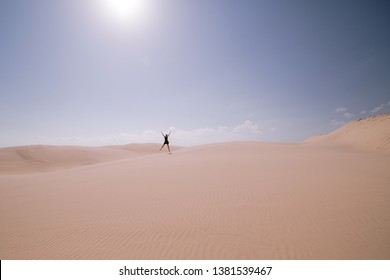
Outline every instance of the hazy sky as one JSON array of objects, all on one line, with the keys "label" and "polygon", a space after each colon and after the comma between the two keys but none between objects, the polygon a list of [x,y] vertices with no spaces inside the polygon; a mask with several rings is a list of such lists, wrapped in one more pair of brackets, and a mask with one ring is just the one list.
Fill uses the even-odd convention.
[{"label": "hazy sky", "polygon": [[170,142],[177,145],[192,145],[218,141],[246,140],[298,142],[312,135],[327,133],[347,122],[361,117],[390,111],[390,5],[388,1],[295,0],[127,0],[80,0],[0,0],[0,146],[9,146],[31,144],[70,144],[93,145],[120,144],[132,142],[162,142],[160,131],[172,131]]}]

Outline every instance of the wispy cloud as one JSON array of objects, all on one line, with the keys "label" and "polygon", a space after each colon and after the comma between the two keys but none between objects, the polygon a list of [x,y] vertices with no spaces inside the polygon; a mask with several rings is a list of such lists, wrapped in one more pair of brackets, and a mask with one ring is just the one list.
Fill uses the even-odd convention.
[{"label": "wispy cloud", "polygon": [[371,113],[372,114],[380,113],[384,113],[384,112],[389,109],[386,107],[390,107],[390,100],[389,102],[381,104],[377,106],[370,110],[363,110],[359,113],[362,115],[366,115]]},{"label": "wispy cloud", "polygon": [[[389,110],[390,104],[390,100],[389,102],[381,104],[377,106],[372,109],[365,109],[360,111],[359,115],[366,116],[370,116],[368,115],[375,114],[384,113]],[[347,108],[343,107],[339,107],[335,109],[336,114],[337,113],[341,113],[344,112],[343,115],[344,118],[350,119],[354,117],[356,115],[347,111]]]},{"label": "wispy cloud", "polygon": [[335,109],[335,111],[336,113],[343,112],[347,110],[347,108],[343,107],[339,107]]},{"label": "wispy cloud", "polygon": [[240,135],[241,134],[247,134],[247,133],[255,135],[261,135],[262,133],[259,128],[258,124],[256,124],[249,120],[246,120],[245,122],[233,128],[232,133]]},{"label": "wispy cloud", "polygon": [[376,113],[382,110],[385,106],[385,104],[382,104],[374,108],[369,112],[373,113]]},{"label": "wispy cloud", "polygon": [[[221,126],[214,128],[208,127],[189,130],[185,130],[177,129],[173,126],[169,127],[166,131],[172,131],[171,137],[173,145],[196,145],[217,142],[254,140],[259,140],[263,133],[258,124],[250,120],[247,120],[242,123],[230,128],[227,126]],[[112,135],[101,137],[79,137],[75,136],[54,138],[46,137],[42,137],[41,139],[45,144],[62,145],[80,145],[93,146],[116,145],[131,143],[158,143],[163,140],[159,131],[151,130],[146,130],[138,134],[120,133],[116,135]]]},{"label": "wispy cloud", "polygon": [[177,142],[181,145],[193,145],[210,143],[215,142],[237,141],[250,140],[259,140],[259,139],[263,133],[259,127],[259,125],[249,120],[247,120],[242,123],[236,126],[231,128],[227,126],[220,126],[216,128],[212,128],[208,127],[187,131],[189,130],[178,130],[174,131],[175,138]]},{"label": "wispy cloud", "polygon": [[[351,113],[347,111],[348,109],[344,107],[337,107],[335,110],[339,117],[337,118],[342,118],[345,120],[334,119],[329,123],[334,126],[341,126],[347,123],[350,119],[354,117],[354,114]],[[347,118],[348,120],[346,120]]]},{"label": "wispy cloud", "polygon": [[335,126],[341,126],[345,124],[345,121],[344,121],[333,119],[331,122],[332,125]]},{"label": "wispy cloud", "polygon": [[352,119],[350,118],[354,117],[354,114],[352,114],[348,112],[346,112],[345,114],[344,112],[344,117],[349,118],[347,119]]}]

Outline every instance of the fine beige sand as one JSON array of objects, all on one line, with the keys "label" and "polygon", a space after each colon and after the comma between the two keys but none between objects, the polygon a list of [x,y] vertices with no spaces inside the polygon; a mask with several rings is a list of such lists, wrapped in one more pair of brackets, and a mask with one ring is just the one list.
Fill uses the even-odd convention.
[{"label": "fine beige sand", "polygon": [[390,158],[389,151],[390,135],[389,114],[352,122],[328,135],[315,138],[300,144],[247,142],[221,143],[180,149],[174,148],[173,153],[159,152],[160,144],[145,144],[94,148],[37,146],[0,148],[0,259],[390,259]]}]

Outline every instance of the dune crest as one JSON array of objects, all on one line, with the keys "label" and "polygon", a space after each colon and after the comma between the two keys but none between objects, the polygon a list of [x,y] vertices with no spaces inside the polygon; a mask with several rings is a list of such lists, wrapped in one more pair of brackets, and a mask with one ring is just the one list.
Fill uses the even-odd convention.
[{"label": "dune crest", "polygon": [[390,154],[390,114],[383,114],[357,120],[347,124],[336,130],[324,136],[314,136],[303,142],[313,144],[315,143],[320,144],[343,145],[348,146],[362,150]]}]

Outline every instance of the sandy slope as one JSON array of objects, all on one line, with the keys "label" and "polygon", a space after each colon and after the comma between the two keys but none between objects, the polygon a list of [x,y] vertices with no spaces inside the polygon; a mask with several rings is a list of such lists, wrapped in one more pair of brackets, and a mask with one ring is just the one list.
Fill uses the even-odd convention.
[{"label": "sandy slope", "polygon": [[357,120],[346,125],[325,136],[317,136],[309,139],[304,143],[312,143],[330,145],[342,145],[351,147],[357,149],[368,151],[372,151],[390,154],[390,114],[384,114]]},{"label": "sandy slope", "polygon": [[98,147],[60,146],[35,145],[31,146],[25,146],[5,148],[0,148],[0,174],[9,174],[16,173],[18,174],[50,171],[66,169],[106,162],[142,156],[149,154],[157,153],[161,146],[158,144],[128,144],[130,145]]},{"label": "sandy slope", "polygon": [[[66,169],[57,168],[52,172],[9,173],[0,175],[0,259],[7,259],[374,259],[390,259],[390,157],[383,153],[368,153],[335,145],[292,144],[240,142],[214,144],[176,150],[173,154],[162,152],[156,154],[153,146],[138,146],[144,155],[129,153],[129,157]],[[108,148],[90,148],[98,154]],[[124,147],[115,147],[121,151]]]}]

